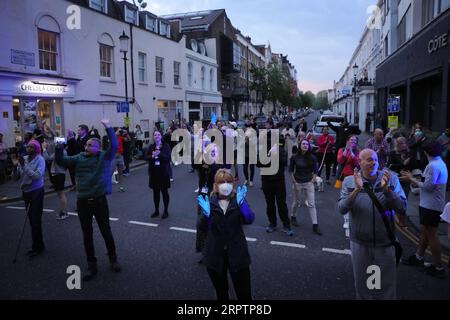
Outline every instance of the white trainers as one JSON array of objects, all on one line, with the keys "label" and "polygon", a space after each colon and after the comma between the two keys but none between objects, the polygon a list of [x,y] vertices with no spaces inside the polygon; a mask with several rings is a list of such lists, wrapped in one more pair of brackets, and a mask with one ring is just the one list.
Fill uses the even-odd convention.
[{"label": "white trainers", "polygon": [[198,193],[199,189],[198,187],[197,189],[193,192]]},{"label": "white trainers", "polygon": [[349,222],[345,222],[343,225],[344,230],[345,229],[349,229]]},{"label": "white trainers", "polygon": [[245,180],[244,185],[247,185],[249,183],[247,182],[249,181]]}]

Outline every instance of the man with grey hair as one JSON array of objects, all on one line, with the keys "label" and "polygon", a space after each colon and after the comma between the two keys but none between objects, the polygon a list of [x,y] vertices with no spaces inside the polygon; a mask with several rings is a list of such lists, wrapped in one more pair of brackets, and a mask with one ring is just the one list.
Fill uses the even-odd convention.
[{"label": "man with grey hair", "polygon": [[366,144],[366,148],[374,150],[377,154],[378,159],[379,163],[379,169],[383,169],[387,162],[387,159],[390,152],[390,147],[388,143],[384,138],[384,131],[381,129],[376,129],[374,132],[373,138],[369,139]]},{"label": "man with grey hair", "polygon": [[[396,264],[395,249],[389,237],[381,216],[369,195],[363,188],[364,184],[372,189],[375,195],[384,208],[392,230],[394,230],[394,213],[404,211],[407,203],[405,195],[397,176],[391,174],[389,170],[378,171],[379,166],[377,153],[370,149],[365,149],[359,154],[360,173],[356,168],[353,176],[348,176],[344,180],[338,205],[339,211],[342,215],[350,211],[350,243],[356,293],[357,299],[396,299]],[[367,284],[369,275],[368,271],[370,266],[378,266],[381,273],[380,285],[374,289],[370,289]]]}]

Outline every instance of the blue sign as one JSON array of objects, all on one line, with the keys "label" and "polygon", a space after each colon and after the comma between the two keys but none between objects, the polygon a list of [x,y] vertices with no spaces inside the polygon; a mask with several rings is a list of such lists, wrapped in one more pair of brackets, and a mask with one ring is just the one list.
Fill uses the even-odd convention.
[{"label": "blue sign", "polygon": [[388,113],[396,113],[400,112],[400,97],[392,97],[388,98],[388,104],[387,108]]},{"label": "blue sign", "polygon": [[125,113],[129,112],[129,102],[117,102],[117,112],[120,113]]}]

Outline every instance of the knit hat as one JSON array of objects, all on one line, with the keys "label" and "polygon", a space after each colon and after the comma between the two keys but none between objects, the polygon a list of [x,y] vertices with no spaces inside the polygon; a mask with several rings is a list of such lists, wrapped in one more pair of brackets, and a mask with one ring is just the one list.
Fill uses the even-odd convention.
[{"label": "knit hat", "polygon": [[28,143],[30,146],[30,144],[34,146],[35,152],[37,154],[41,154],[41,147],[40,143],[36,140],[32,139],[34,140],[30,140]]}]

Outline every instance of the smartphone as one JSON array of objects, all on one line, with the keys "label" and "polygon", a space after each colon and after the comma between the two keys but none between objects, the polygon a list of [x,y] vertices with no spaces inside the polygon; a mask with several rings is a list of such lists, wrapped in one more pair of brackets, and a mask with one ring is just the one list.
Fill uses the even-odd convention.
[{"label": "smartphone", "polygon": [[64,144],[66,143],[66,139],[63,137],[55,137],[54,140],[55,143],[60,144]]}]

